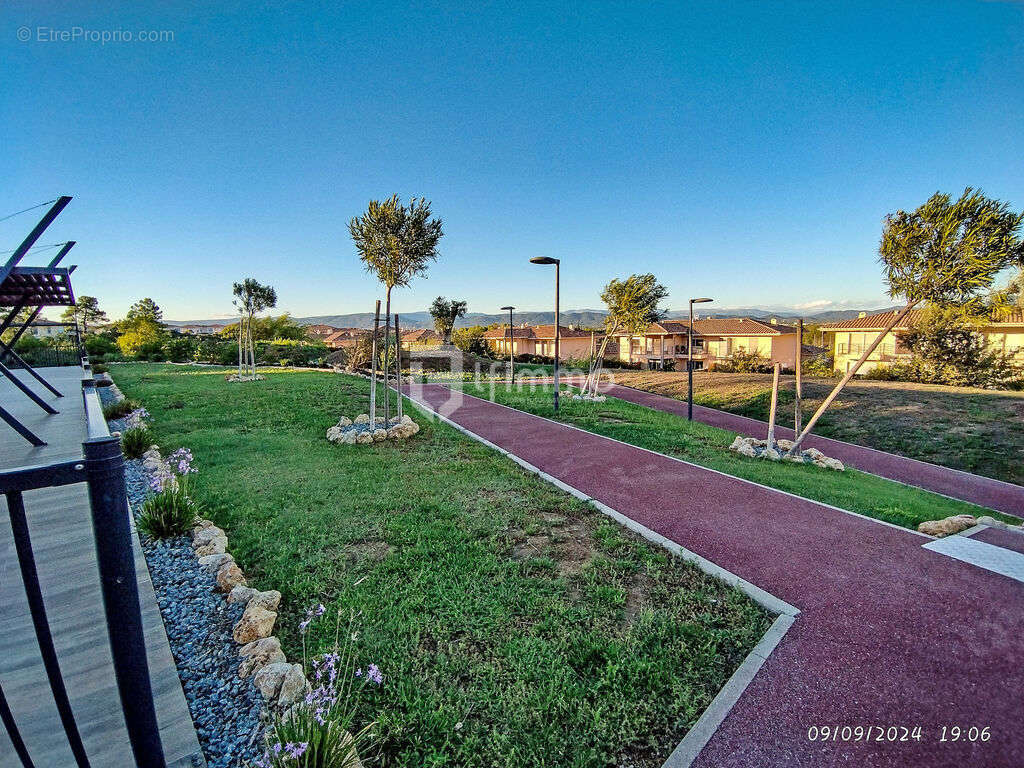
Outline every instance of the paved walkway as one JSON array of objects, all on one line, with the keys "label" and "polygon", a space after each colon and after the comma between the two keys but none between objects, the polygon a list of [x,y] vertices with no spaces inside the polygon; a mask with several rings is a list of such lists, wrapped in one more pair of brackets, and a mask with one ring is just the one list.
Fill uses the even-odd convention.
[{"label": "paved walkway", "polygon": [[[452,404],[452,392],[442,385],[425,385],[414,394],[419,402],[578,490],[797,607],[802,612],[695,761],[702,768],[776,768],[782,766],[872,766],[1012,768],[1024,766],[1024,732],[1020,728],[1021,695],[1024,685],[1024,584],[923,548],[932,539],[466,395]],[[921,741],[854,743],[809,741],[810,726],[921,726]],[[990,727],[988,743],[940,742],[941,726]]]},{"label": "paved walkway", "polygon": [[[837,440],[811,435],[803,443],[808,448],[813,447],[860,470],[1013,515],[1024,516],[1024,487],[977,475]],[[767,423],[754,419],[702,406],[694,405],[694,420],[741,434],[766,439]],[[687,404],[676,399],[620,385],[603,383],[600,391],[611,396],[660,411],[686,416]],[[793,439],[793,429],[776,426],[776,438]]]}]

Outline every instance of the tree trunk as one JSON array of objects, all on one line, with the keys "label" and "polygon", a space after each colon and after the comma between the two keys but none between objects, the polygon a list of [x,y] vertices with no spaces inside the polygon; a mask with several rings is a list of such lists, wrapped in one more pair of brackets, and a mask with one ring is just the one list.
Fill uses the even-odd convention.
[{"label": "tree trunk", "polygon": [[918,302],[914,301],[909,303],[901,312],[897,313],[836,386],[825,399],[812,416],[803,430],[796,438],[788,454],[796,455],[802,442],[810,433],[824,412],[841,391],[857,372],[862,365],[878,346],[886,335],[901,321],[905,318]]},{"label": "tree trunk", "polygon": [[385,328],[384,351],[384,362],[383,366],[384,380],[384,414],[385,426],[387,425],[390,417],[389,370],[386,359],[390,350],[390,330],[391,326],[390,303],[390,294],[393,286],[388,286],[386,292]]},{"label": "tree trunk", "polygon": [[371,341],[371,378],[369,408],[369,416],[371,428],[375,425],[376,409],[377,373],[377,341],[379,326],[380,304],[380,300],[376,300],[373,333]]},{"label": "tree trunk", "polygon": [[798,322],[797,344],[795,360],[795,399],[794,422],[794,434],[800,434],[802,427],[802,346],[803,320],[801,317]]},{"label": "tree trunk", "polygon": [[598,392],[598,388],[604,357],[609,339],[617,329],[617,325],[606,333],[602,342],[600,350],[596,358],[592,371],[585,384],[584,393],[592,390],[592,395],[597,396]]},{"label": "tree trunk", "polygon": [[242,376],[242,350],[243,346],[242,342],[244,326],[244,315],[240,313],[238,328],[238,376],[240,380]]},{"label": "tree trunk", "polygon": [[767,449],[775,449],[775,430],[780,372],[781,364],[776,362],[773,369],[773,382],[767,438]]},{"label": "tree trunk", "polygon": [[251,374],[254,378],[256,374],[256,359],[253,332],[253,328],[254,312],[250,316],[248,326],[248,341]]}]

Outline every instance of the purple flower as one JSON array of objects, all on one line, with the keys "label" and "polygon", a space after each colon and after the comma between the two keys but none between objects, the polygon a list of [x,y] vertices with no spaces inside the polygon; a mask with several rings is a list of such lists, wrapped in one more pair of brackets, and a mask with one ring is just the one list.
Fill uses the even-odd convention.
[{"label": "purple flower", "polygon": [[370,664],[367,670],[367,678],[378,686],[383,684],[384,680],[384,676],[376,664]]}]

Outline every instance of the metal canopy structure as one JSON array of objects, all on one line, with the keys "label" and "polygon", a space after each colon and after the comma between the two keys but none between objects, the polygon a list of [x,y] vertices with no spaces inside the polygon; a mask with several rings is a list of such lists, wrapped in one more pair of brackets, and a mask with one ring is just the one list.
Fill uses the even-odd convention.
[{"label": "metal canopy structure", "polygon": [[[17,325],[19,326],[8,342],[0,341],[0,373],[45,412],[52,415],[59,412],[12,372],[5,363],[9,359],[15,360],[32,377],[57,398],[62,397],[61,393],[20,357],[14,349],[17,342],[46,306],[72,306],[75,302],[70,277],[76,266],[62,267],[58,265],[75,244],[74,240],[64,243],[49,264],[40,267],[20,266],[22,260],[44,232],[71,200],[70,195],[58,198],[21,244],[0,268],[0,306],[7,308],[0,324],[0,334]],[[0,418],[36,447],[46,443],[0,405]],[[30,315],[19,323],[16,317],[30,307]]]}]

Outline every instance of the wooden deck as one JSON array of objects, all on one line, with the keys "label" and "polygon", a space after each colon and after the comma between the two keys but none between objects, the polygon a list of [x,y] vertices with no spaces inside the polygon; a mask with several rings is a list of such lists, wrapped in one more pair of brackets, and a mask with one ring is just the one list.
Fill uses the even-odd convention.
[{"label": "wooden deck", "polygon": [[[93,768],[121,768],[133,764],[115,681],[100,590],[86,486],[82,484],[25,492],[24,499],[48,617],[75,717]],[[66,768],[75,764],[50,693],[34,633],[14,547],[5,499],[0,500],[0,681],[36,768]],[[0,470],[79,457],[86,428],[81,395],[81,368],[41,368],[40,373],[66,396],[56,399],[22,372],[22,379],[62,413],[48,416],[0,376],[0,402],[46,441],[49,445],[35,449],[6,425],[0,422]],[[145,561],[136,538],[135,553],[149,665],[162,741],[168,765],[177,768],[206,766],[181,687]],[[0,725],[0,767],[20,765],[5,731]]]}]

